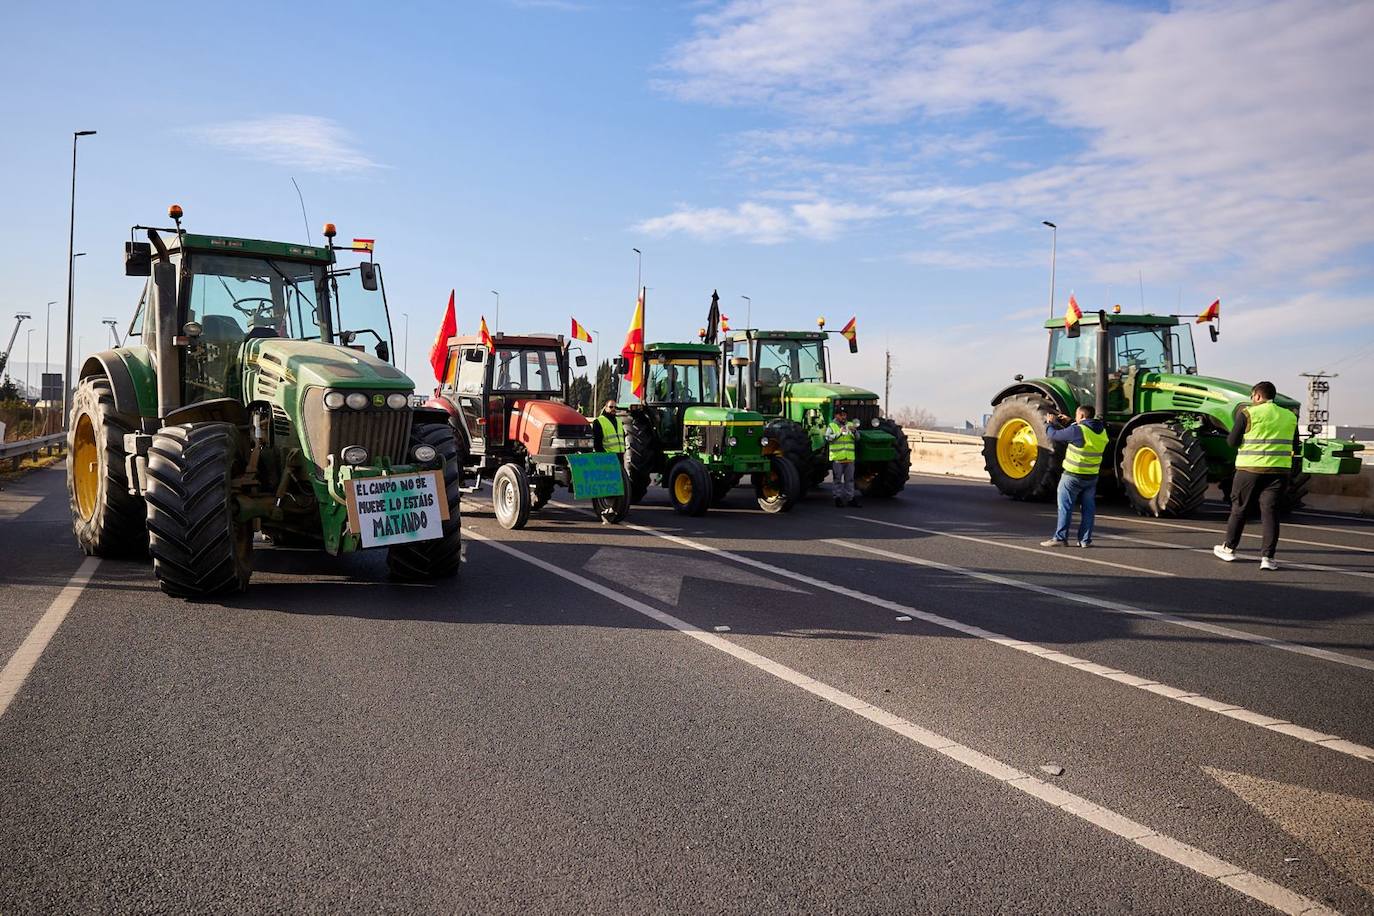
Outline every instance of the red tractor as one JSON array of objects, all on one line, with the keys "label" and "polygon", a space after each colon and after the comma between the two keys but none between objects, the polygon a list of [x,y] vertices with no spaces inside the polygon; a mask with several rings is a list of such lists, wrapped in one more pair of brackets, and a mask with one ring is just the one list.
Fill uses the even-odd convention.
[{"label": "red tractor", "polygon": [[[628,514],[629,502],[619,456],[594,452],[591,423],[567,403],[569,382],[569,345],[561,335],[510,335],[497,332],[489,349],[478,336],[451,337],[443,381],[427,404],[448,411],[457,441],[465,492],[474,492],[490,480],[495,518],[506,529],[524,528],[531,513],[548,503],[556,486],[568,487],[574,499],[591,498],[599,516],[616,523]],[[575,365],[586,366],[586,357],[578,352]]]}]

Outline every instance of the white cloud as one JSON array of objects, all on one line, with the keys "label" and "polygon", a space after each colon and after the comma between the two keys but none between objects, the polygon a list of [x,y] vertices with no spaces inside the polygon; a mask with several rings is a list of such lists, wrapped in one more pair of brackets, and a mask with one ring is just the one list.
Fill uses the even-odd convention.
[{"label": "white cloud", "polygon": [[747,201],[734,208],[699,208],[684,206],[668,214],[643,220],[634,229],[657,237],[679,233],[705,240],[739,238],[758,244],[776,244],[798,237],[821,239],[832,238],[849,224],[875,219],[884,213],[879,207],[819,199],[805,199],[786,206]]},{"label": "white cloud", "polygon": [[187,133],[205,143],[258,160],[308,171],[331,173],[357,173],[385,167],[356,147],[350,133],[333,120],[313,115],[283,114],[187,129]]}]

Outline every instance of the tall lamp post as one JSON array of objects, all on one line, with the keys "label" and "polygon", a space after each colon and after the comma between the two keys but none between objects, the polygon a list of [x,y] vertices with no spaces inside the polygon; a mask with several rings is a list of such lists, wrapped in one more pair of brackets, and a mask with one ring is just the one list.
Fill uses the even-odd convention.
[{"label": "tall lamp post", "polygon": [[35,329],[31,327],[27,330],[26,343],[26,363],[25,386],[25,393],[26,397],[32,394],[30,383],[32,363],[32,335]]},{"label": "tall lamp post", "polygon": [[494,335],[499,332],[499,321],[500,299],[500,291],[492,290],[490,291],[495,297],[495,320],[492,333]]},{"label": "tall lamp post", "polygon": [[409,318],[408,313],[402,313],[405,323],[404,327],[403,346],[403,358],[402,371],[408,375],[409,374],[408,365],[408,340]]},{"label": "tall lamp post", "polygon": [[636,254],[637,258],[637,275],[635,293],[637,299],[642,289],[642,253],[640,249],[636,248],[632,248],[632,252]]},{"label": "tall lamp post", "polygon": [[1050,290],[1050,318],[1054,318],[1055,304],[1055,281],[1056,259],[1057,237],[1057,225],[1049,221],[1042,221],[1042,224],[1052,230],[1052,248],[1051,267]]},{"label": "tall lamp post", "polygon": [[[47,303],[46,310],[45,337],[45,363],[42,372],[46,373],[50,371],[51,364],[50,357],[50,338],[51,316],[51,306],[58,303],[54,300]],[[40,392],[42,387],[42,377],[40,372]]]},{"label": "tall lamp post", "polygon": [[62,412],[63,432],[69,429],[69,409],[72,388],[70,384],[72,361],[72,349],[71,344],[74,327],[73,286],[74,258],[74,234],[77,146],[80,137],[95,135],[96,131],[92,130],[74,131],[73,140],[70,216],[69,225],[69,264],[67,298],[67,331],[65,341],[65,369],[63,379],[63,397]]}]

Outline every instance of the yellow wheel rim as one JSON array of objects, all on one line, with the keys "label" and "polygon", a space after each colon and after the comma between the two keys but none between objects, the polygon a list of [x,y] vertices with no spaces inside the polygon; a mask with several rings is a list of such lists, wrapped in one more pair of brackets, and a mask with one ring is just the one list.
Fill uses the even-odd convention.
[{"label": "yellow wheel rim", "polygon": [[1132,462],[1132,481],[1139,495],[1146,499],[1152,499],[1157,496],[1162,487],[1162,463],[1157,452],[1148,446],[1143,446],[1136,452]]},{"label": "yellow wheel rim", "polygon": [[100,474],[100,456],[96,441],[95,429],[90,415],[83,413],[78,420],[72,449],[73,485],[78,510],[83,520],[89,521],[93,518],[99,496]]},{"label": "yellow wheel rim", "polygon": [[997,433],[996,451],[999,468],[1009,477],[1020,479],[1030,474],[1038,457],[1039,445],[1035,430],[1024,420],[1015,418],[1004,423]]},{"label": "yellow wheel rim", "polygon": [[776,473],[770,473],[765,478],[761,490],[764,497],[770,501],[777,499],[781,492],[779,480],[779,475]]},{"label": "yellow wheel rim", "polygon": [[686,504],[692,499],[693,491],[693,486],[690,476],[685,472],[677,475],[674,480],[673,485],[673,492],[675,500],[680,504]]}]

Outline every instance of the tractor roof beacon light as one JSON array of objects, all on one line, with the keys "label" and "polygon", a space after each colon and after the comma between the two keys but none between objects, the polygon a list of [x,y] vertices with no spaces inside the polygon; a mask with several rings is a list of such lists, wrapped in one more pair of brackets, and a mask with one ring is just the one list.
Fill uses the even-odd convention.
[{"label": "tractor roof beacon light", "polygon": [[826,322],[825,316],[820,316],[817,320],[817,326],[822,330],[824,330]]},{"label": "tractor roof beacon light", "polygon": [[337,230],[335,224],[326,221],[323,228],[323,234],[331,243],[337,234]]}]

